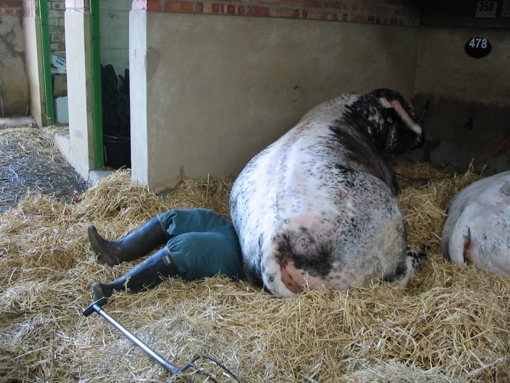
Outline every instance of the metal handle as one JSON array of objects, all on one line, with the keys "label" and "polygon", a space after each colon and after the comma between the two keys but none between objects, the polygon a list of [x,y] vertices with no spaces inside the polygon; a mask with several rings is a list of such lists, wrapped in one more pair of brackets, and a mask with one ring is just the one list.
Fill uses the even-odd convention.
[{"label": "metal handle", "polygon": [[109,322],[150,357],[173,375],[183,372],[183,371],[191,366],[188,364],[181,368],[172,364],[155,351],[153,350],[117,321],[101,308],[102,306],[107,303],[107,298],[103,297],[88,306],[83,312],[83,315],[88,316],[95,312],[101,316]]},{"label": "metal handle", "polygon": [[[152,349],[119,323],[101,308],[107,303],[107,297],[103,297],[94,302],[83,311],[83,315],[88,317],[90,315],[95,312],[104,318],[150,357],[173,375],[179,374],[191,367],[195,368],[200,373],[206,376],[208,380],[215,383],[219,383],[210,373],[198,368],[193,363],[202,357],[214,363],[218,366],[223,369],[225,373],[229,375],[239,383],[243,382],[225,366],[210,356],[203,355],[195,357],[180,368],[174,365],[162,357],[162,356]],[[193,383],[194,381],[189,377],[184,377],[188,382]]]}]

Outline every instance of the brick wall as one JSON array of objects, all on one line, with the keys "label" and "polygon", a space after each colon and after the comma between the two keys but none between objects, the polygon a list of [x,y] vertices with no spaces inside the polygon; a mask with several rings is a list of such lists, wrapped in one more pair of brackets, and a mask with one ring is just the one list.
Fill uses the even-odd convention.
[{"label": "brick wall", "polygon": [[211,1],[197,0],[133,0],[132,9],[162,12],[173,12],[219,14],[266,17],[281,17],[285,18],[342,21],[364,23],[407,26],[418,26],[420,18],[419,1],[415,0],[351,0],[347,1],[341,0],[215,0]]},{"label": "brick wall", "polygon": [[[64,0],[47,0],[49,32],[50,42],[50,52],[61,56],[65,56],[65,21],[64,17],[65,9],[65,4]],[[38,0],[0,0],[0,8],[3,3],[19,3],[19,9],[20,15],[27,17],[39,17]]]},{"label": "brick wall", "polygon": [[48,22],[49,26],[50,46],[50,51],[55,54],[65,56],[65,20],[64,16],[65,10],[65,5],[64,0],[47,0],[48,12]]},{"label": "brick wall", "polygon": [[7,117],[25,115],[29,104],[29,94],[27,77],[25,74],[25,42],[23,30],[23,9],[24,1],[20,0],[0,0],[0,73],[2,101],[3,108],[1,112]]},{"label": "brick wall", "polygon": [[0,16],[22,16],[23,14],[23,1],[21,0],[0,0]]}]

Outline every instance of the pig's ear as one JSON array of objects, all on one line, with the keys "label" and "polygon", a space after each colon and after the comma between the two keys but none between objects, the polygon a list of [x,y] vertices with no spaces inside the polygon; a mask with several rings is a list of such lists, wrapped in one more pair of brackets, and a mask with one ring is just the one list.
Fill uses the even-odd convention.
[{"label": "pig's ear", "polygon": [[398,116],[399,116],[404,123],[407,128],[412,131],[418,135],[422,135],[423,131],[421,127],[416,123],[415,123],[406,111],[398,100],[392,100],[389,104],[391,108],[393,108]]}]

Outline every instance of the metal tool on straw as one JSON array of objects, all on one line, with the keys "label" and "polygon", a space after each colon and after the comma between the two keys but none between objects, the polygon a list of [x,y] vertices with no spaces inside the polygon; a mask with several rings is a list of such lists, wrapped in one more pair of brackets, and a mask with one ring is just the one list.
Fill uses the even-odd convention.
[{"label": "metal tool on straw", "polygon": [[[218,366],[228,375],[240,383],[243,382],[233,374],[228,368],[209,356],[205,355],[197,355],[183,366],[179,367],[171,363],[143,342],[106,312],[106,311],[101,307],[107,303],[107,297],[103,297],[94,302],[83,311],[83,315],[87,317],[95,312],[106,320],[116,328],[147,355],[172,374],[170,376],[180,375],[190,368],[194,368],[197,372],[206,376],[211,382],[219,383],[211,374],[198,367],[194,364],[198,359],[203,358],[212,362]],[[189,377],[183,377],[189,382],[194,383],[194,381]]]}]

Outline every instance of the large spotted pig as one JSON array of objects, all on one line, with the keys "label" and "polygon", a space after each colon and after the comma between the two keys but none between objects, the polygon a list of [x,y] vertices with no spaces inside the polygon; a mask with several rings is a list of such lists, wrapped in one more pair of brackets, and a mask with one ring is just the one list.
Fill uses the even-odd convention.
[{"label": "large spotted pig", "polygon": [[478,181],[463,189],[452,198],[447,207],[448,217],[443,228],[442,243],[443,252],[455,264],[461,264],[469,263],[481,267],[490,269],[499,274],[510,276],[510,170]]},{"label": "large spotted pig", "polygon": [[234,183],[230,201],[232,221],[240,239],[245,271],[251,283],[265,288],[275,295],[288,297],[300,292],[305,284],[312,289],[332,288],[347,289],[377,278],[401,281],[406,286],[422,259],[415,254],[406,258],[407,240],[405,223],[394,196],[399,190],[395,175],[385,159],[422,145],[423,135],[421,127],[412,121],[412,106],[397,92],[385,89],[380,89],[368,94],[346,94],[317,106],[306,114],[297,125],[251,160]]}]

